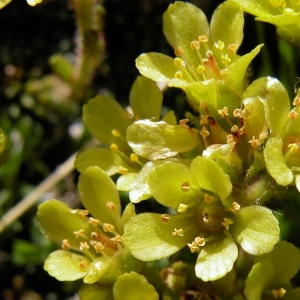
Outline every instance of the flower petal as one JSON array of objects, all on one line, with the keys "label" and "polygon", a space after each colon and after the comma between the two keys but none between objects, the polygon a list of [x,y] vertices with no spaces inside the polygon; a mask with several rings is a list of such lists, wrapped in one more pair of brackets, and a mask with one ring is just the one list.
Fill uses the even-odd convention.
[{"label": "flower petal", "polygon": [[80,297],[80,299],[89,300],[96,300],[94,299],[101,300],[114,300],[112,292],[112,287],[110,286],[102,286],[96,283],[97,284],[83,284],[80,289],[78,293]]},{"label": "flower petal", "polygon": [[234,263],[238,256],[238,249],[235,243],[231,240],[224,236],[222,236],[217,238],[206,244],[201,251],[198,257],[195,268],[196,276],[204,281],[209,281],[216,280],[224,276],[231,271]]},{"label": "flower petal", "polygon": [[[186,214],[171,216],[168,222],[163,222],[160,214],[148,213],[144,213],[135,216],[126,224],[123,239],[124,244],[131,252],[133,256],[143,261],[153,261],[164,257],[168,257],[177,252],[186,245],[187,241],[193,240],[199,232],[198,226],[192,217],[186,213]],[[173,235],[175,227],[177,229],[183,229],[183,236]]]}]

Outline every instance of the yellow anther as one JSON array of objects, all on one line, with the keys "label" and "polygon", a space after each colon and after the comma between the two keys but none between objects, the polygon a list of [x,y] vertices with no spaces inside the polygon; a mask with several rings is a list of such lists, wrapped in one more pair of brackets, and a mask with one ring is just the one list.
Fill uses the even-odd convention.
[{"label": "yellow anther", "polygon": [[178,229],[174,228],[174,232],[171,234],[175,236],[175,235],[179,236],[183,236],[183,229]]},{"label": "yellow anther", "polygon": [[164,214],[162,215],[161,216],[161,221],[164,223],[168,223],[169,219],[170,221],[171,216],[168,214]]},{"label": "yellow anther", "polygon": [[203,71],[204,73],[206,69],[205,66],[201,65],[200,64],[197,68],[197,73],[199,74],[203,74]]},{"label": "yellow anther", "polygon": [[210,194],[205,193],[204,197],[204,201],[207,203],[211,203],[214,199],[214,196],[212,195],[208,195]]},{"label": "yellow anther", "polygon": [[89,218],[89,223],[94,226],[95,226],[99,225],[100,221],[99,220],[92,217]]},{"label": "yellow anther", "polygon": [[76,238],[78,238],[84,236],[84,229],[81,229],[77,231],[72,232],[75,234]]},{"label": "yellow anther", "polygon": [[228,69],[226,67],[225,69],[221,69],[220,72],[221,75],[223,76],[228,73]]},{"label": "yellow anther", "polygon": [[236,125],[235,125],[231,127],[231,132],[233,133],[237,133],[239,131],[239,127]]},{"label": "yellow anther", "polygon": [[114,143],[110,145],[110,150],[114,152],[117,152],[119,150],[117,144]]},{"label": "yellow anther", "polygon": [[97,242],[94,246],[94,248],[96,252],[96,253],[100,253],[105,247],[101,242]]},{"label": "yellow anther", "polygon": [[93,247],[96,243],[97,244],[98,241],[94,240],[90,240],[90,243]]},{"label": "yellow anther", "polygon": [[183,184],[182,182],[181,188],[182,192],[187,192],[191,190],[190,185],[190,183],[188,182],[184,182]]},{"label": "yellow anther", "polygon": [[291,143],[293,144],[289,144],[288,147],[291,154],[295,154],[298,150],[299,148],[297,144],[295,143]]},{"label": "yellow anther", "polygon": [[201,60],[203,64],[205,64],[209,63],[209,59],[208,58],[204,58]]},{"label": "yellow anther", "polygon": [[193,253],[199,250],[199,249],[198,245],[194,242],[193,241],[190,245],[189,243],[187,244],[190,249],[191,252]]},{"label": "yellow anther", "polygon": [[181,79],[183,78],[183,74],[182,71],[178,71],[174,74],[174,78]]},{"label": "yellow anther", "polygon": [[228,113],[228,109],[226,106],[222,109],[218,110],[218,114],[221,115],[222,118],[224,118],[228,116],[229,114]]},{"label": "yellow anther", "polygon": [[79,268],[82,269],[86,269],[88,267],[88,263],[86,261],[83,261],[79,262]]},{"label": "yellow anther", "polygon": [[294,111],[296,110],[292,110],[288,113],[288,117],[292,119],[293,120],[297,118],[298,118],[299,115],[298,112]]},{"label": "yellow anther", "polygon": [[221,55],[221,62],[224,64],[230,63],[231,61],[231,60],[228,56],[228,54],[224,55]]},{"label": "yellow anther", "polygon": [[208,132],[204,126],[200,132],[200,134],[204,140],[207,136],[209,136],[210,135],[209,130]]},{"label": "yellow anther", "polygon": [[243,116],[242,109],[235,109],[233,112],[233,116],[237,118],[242,118]]},{"label": "yellow anther", "polygon": [[184,67],[185,69],[186,65],[185,62],[180,57],[176,57],[174,60],[174,65],[179,68],[182,67]]},{"label": "yellow anther", "polygon": [[201,237],[196,237],[195,239],[195,243],[199,246],[204,246],[205,244],[205,239]]},{"label": "yellow anther", "polygon": [[122,166],[119,166],[118,173],[122,175],[127,174],[128,173],[128,169]]},{"label": "yellow anther", "polygon": [[229,44],[227,48],[228,52],[234,53],[235,54],[237,52],[238,48],[238,46],[234,44]]},{"label": "yellow anther", "polygon": [[69,250],[71,247],[69,243],[68,239],[64,239],[62,242],[62,247],[61,245],[62,249],[67,250]]},{"label": "yellow anther", "polygon": [[104,223],[103,226],[104,233],[105,232],[113,232],[114,230],[114,226],[108,223]]},{"label": "yellow anther", "polygon": [[227,143],[232,143],[232,142],[236,143],[237,141],[237,137],[235,135],[231,134],[229,135],[227,135],[226,139],[227,137]]},{"label": "yellow anther", "polygon": [[198,41],[194,40],[195,41],[192,41],[190,45],[192,50],[199,50],[200,49],[200,45]]},{"label": "yellow anther", "polygon": [[233,224],[233,221],[232,220],[228,218],[224,218],[224,222],[222,222],[222,224],[226,229],[227,231],[229,229],[229,225]]},{"label": "yellow anther", "polygon": [[247,143],[250,143],[253,148],[255,149],[259,146],[261,145],[261,141],[259,139],[255,139],[254,135],[253,138]]},{"label": "yellow anther", "polygon": [[137,154],[133,153],[131,153],[130,156],[130,160],[133,162],[138,162],[139,160],[139,156]]},{"label": "yellow anther", "polygon": [[78,213],[81,217],[86,217],[89,213],[89,211],[87,210],[79,210]]},{"label": "yellow anther", "polygon": [[91,232],[91,238],[96,239],[98,239],[98,233],[96,232]]},{"label": "yellow anther", "polygon": [[230,209],[234,212],[238,211],[241,207],[237,202],[233,202],[232,205],[232,209]]},{"label": "yellow anther", "polygon": [[202,117],[200,121],[200,125],[205,126],[203,125],[208,125],[209,124],[209,120],[208,122],[209,115],[206,115]]},{"label": "yellow anther", "polygon": [[175,55],[177,56],[181,56],[183,52],[183,51],[182,47],[179,47],[175,48]]},{"label": "yellow anther", "polygon": [[186,213],[188,206],[185,204],[180,204],[178,210],[178,212],[182,213]]},{"label": "yellow anther", "polygon": [[90,249],[89,248],[89,246],[87,242],[80,242],[80,249],[81,251],[86,250]]},{"label": "yellow anther", "polygon": [[[300,106],[300,97],[298,96],[296,96],[293,101],[293,105],[297,107]],[[300,3],[300,0],[299,1]]]},{"label": "yellow anther", "polygon": [[116,237],[109,239],[115,243],[121,242],[121,236],[119,235],[114,236]]},{"label": "yellow anther", "polygon": [[180,125],[185,128],[189,128],[190,127],[186,124],[189,122],[189,119],[183,119],[179,121],[179,125]]},{"label": "yellow anther", "polygon": [[287,7],[286,6],[286,1],[284,0],[279,0],[279,5],[283,8]]},{"label": "yellow anther", "polygon": [[201,42],[204,43],[208,41],[208,40],[207,36],[203,35],[199,36],[198,35],[198,40],[201,44]]},{"label": "yellow anther", "polygon": [[243,135],[245,130],[245,126],[243,126],[239,129],[238,133],[239,135]]},{"label": "yellow anther", "polygon": [[223,42],[219,40],[216,44],[215,42],[215,47],[218,49],[222,50],[224,47],[224,42]]},{"label": "yellow anther", "polygon": [[280,288],[279,290],[272,290],[272,294],[274,297],[274,298],[278,299],[276,298],[281,298],[285,295],[286,291],[284,288]]},{"label": "yellow anther", "polygon": [[213,56],[213,52],[211,50],[207,50],[209,51],[206,51],[206,57],[210,58],[211,57]]},{"label": "yellow anther", "polygon": [[115,209],[115,204],[112,202],[108,202],[107,201],[106,206],[110,211],[114,211]]},{"label": "yellow anther", "polygon": [[120,131],[116,129],[113,129],[111,132],[114,138],[115,137],[120,137],[121,135]]}]

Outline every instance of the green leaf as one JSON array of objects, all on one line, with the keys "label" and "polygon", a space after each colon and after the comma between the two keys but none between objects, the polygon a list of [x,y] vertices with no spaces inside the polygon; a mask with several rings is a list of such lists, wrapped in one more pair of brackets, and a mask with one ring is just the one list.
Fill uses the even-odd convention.
[{"label": "green leaf", "polygon": [[278,185],[286,186],[292,183],[293,179],[293,174],[291,170],[287,166],[284,159],[282,151],[282,142],[281,138],[274,137],[270,137],[267,141],[264,151],[264,156],[267,169],[269,173],[276,181]]},{"label": "green leaf", "polygon": [[117,278],[116,282],[113,287],[113,292],[114,300],[135,300],[139,299],[148,300],[159,300],[159,296],[152,285],[148,283],[147,279],[142,275],[132,272],[130,273],[127,273],[122,275]]},{"label": "green leaf", "polygon": [[62,281],[73,281],[84,277],[89,271],[89,267],[85,268],[82,268],[78,265],[84,260],[89,266],[89,260],[84,256],[72,253],[70,251],[58,250],[51,253],[46,260],[44,265],[44,269],[52,276],[56,278],[57,280]]},{"label": "green leaf", "polygon": [[114,298],[112,292],[112,287],[110,286],[105,286],[97,284],[83,284],[79,291],[79,293],[80,299],[87,300],[96,300],[94,299],[101,300],[114,300]]},{"label": "green leaf", "polygon": [[154,82],[146,77],[138,76],[133,85],[131,89],[129,99],[130,103],[130,107],[131,107],[134,113],[135,119],[150,119],[154,118],[155,120],[159,120],[160,116],[163,97],[162,93]]},{"label": "green leaf", "polygon": [[149,120],[140,120],[129,126],[127,132],[127,136],[126,138],[130,146],[135,153],[150,160],[163,159],[175,156],[179,153],[186,152],[195,148],[198,143],[198,137],[194,130],[185,128],[183,126],[179,125],[172,126],[163,121],[156,122],[152,122]]},{"label": "green leaf", "polygon": [[122,214],[122,223],[124,227],[131,219],[133,217],[136,215],[135,210],[135,206],[130,201],[126,206]]},{"label": "green leaf", "polygon": [[[199,196],[195,193],[195,189],[199,189],[199,186],[189,167],[186,166],[180,163],[171,162],[167,162],[162,165],[156,166],[154,170],[150,175],[148,184],[152,195],[158,202],[167,207],[175,208],[173,209],[177,210],[180,204],[190,205],[197,201]],[[181,185],[186,182],[189,183],[191,190],[186,192],[182,191]]]},{"label": "green leaf", "polygon": [[[123,237],[123,241],[125,245],[131,252],[133,256],[143,261],[153,261],[164,257],[168,257],[177,252],[186,245],[186,242],[194,239],[200,231],[194,219],[188,213],[172,216],[167,223],[162,222],[161,215],[152,213],[144,213],[135,216],[126,224]],[[183,236],[175,235],[172,234],[175,228],[178,229],[183,229]]]},{"label": "green leaf", "polygon": [[234,44],[238,49],[242,42],[243,38],[243,33],[244,21],[243,12],[239,5],[229,1],[226,1],[217,7],[213,15],[211,20],[210,25],[212,44],[217,43],[220,41],[224,42],[224,47],[226,50],[228,46]]},{"label": "green leaf", "polygon": [[169,125],[173,125],[173,126],[177,124],[177,120],[176,118],[173,110],[171,110],[165,114],[162,119],[162,121],[163,121],[169,124]]},{"label": "green leaf", "polygon": [[292,244],[285,241],[281,241],[275,245],[273,250],[270,253],[255,257],[255,262],[261,262],[268,261],[272,263],[274,271],[274,275],[276,275],[272,281],[272,287],[279,287],[285,284],[294,277],[299,270],[300,266],[300,250]]},{"label": "green leaf", "polygon": [[109,145],[113,143],[117,144],[120,149],[126,152],[132,152],[126,142],[122,138],[113,136],[112,131],[114,129],[119,131],[122,137],[125,137],[127,128],[132,122],[129,117],[128,112],[123,109],[118,102],[111,98],[106,97],[102,96],[96,96],[96,97],[88,101],[88,103],[84,105],[83,110],[83,119],[88,129],[93,136],[97,139],[104,144]]},{"label": "green leaf", "polygon": [[199,255],[196,264],[195,268],[196,276],[204,281],[211,281],[216,280],[224,276],[232,270],[234,263],[238,256],[238,249],[235,243],[227,237],[221,236],[211,241],[204,246]]},{"label": "green leaf", "polygon": [[68,239],[70,246],[74,249],[79,250],[80,244],[80,240],[77,239],[74,233],[76,231],[83,229],[85,234],[89,236],[92,231],[92,229],[86,217],[83,217],[78,214],[78,210],[72,210],[66,205],[62,202],[57,200],[49,200],[38,206],[37,217],[39,224],[41,230],[46,237],[52,241],[61,244],[64,239]]},{"label": "green leaf", "polygon": [[[83,204],[86,208],[93,216],[95,218],[99,220],[103,223],[108,223],[113,225],[120,234],[122,232],[122,228],[120,220],[121,212],[121,207],[119,195],[114,182],[110,178],[107,174],[98,167],[89,167],[80,174],[78,185],[78,189],[81,200]],[[111,202],[115,205],[114,209],[110,210],[106,205]]]},{"label": "green leaf", "polygon": [[76,169],[80,172],[84,171],[87,168],[91,166],[97,166],[107,173],[110,176],[118,174],[121,166],[128,169],[129,173],[138,170],[134,168],[129,164],[117,153],[110,150],[106,148],[102,148],[96,147],[98,148],[93,148],[87,149],[79,153],[76,158],[74,165]]},{"label": "green leaf", "polygon": [[[191,49],[191,42],[198,39],[198,35],[204,35],[209,39],[208,46],[210,49],[210,32],[209,25],[207,19],[205,15],[202,11],[192,4],[178,1],[172,4],[170,4],[167,10],[163,16],[163,31],[167,40],[171,46],[175,49],[181,47],[183,51],[181,56],[185,63],[195,69],[199,64],[199,58],[197,52]],[[206,48],[200,48],[201,55],[205,57]],[[193,74],[195,78],[200,77],[197,74]]]},{"label": "green leaf", "polygon": [[151,79],[157,82],[167,82],[174,78],[175,73],[179,70],[177,68],[174,64],[174,59],[166,55],[159,53],[148,53],[142,54],[136,59],[136,66],[142,75]]},{"label": "green leaf", "polygon": [[244,292],[247,300],[261,300],[262,298],[262,294],[265,287],[266,286],[271,282],[274,277],[274,272],[273,267],[271,263],[267,261],[263,261],[265,262],[258,263],[254,265],[249,274],[246,280],[245,285],[245,290]]},{"label": "green leaf", "polygon": [[192,161],[191,166],[191,170],[193,174],[196,178],[201,188],[212,192],[219,196],[222,201],[226,199],[231,193],[232,189],[232,184],[230,178],[216,162],[208,158],[199,156]]},{"label": "green leaf", "polygon": [[118,191],[123,191],[128,192],[131,190],[131,186],[133,182],[134,182],[137,177],[139,173],[126,173],[128,174],[121,175],[117,180],[116,184]]},{"label": "green leaf", "polygon": [[275,244],[278,240],[279,232],[280,232],[279,228],[278,221],[272,213],[272,211],[265,207],[261,206],[248,206],[241,209],[234,213],[231,218],[233,222],[229,229],[236,241],[240,244],[244,251],[250,254],[255,255],[261,255],[269,252],[273,249]]}]

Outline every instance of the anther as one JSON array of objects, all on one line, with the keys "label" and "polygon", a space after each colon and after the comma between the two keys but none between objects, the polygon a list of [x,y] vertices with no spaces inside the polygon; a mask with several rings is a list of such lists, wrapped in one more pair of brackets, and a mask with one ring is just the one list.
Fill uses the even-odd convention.
[{"label": "anther", "polygon": [[183,127],[188,129],[190,127],[186,124],[189,122],[189,119],[183,119],[179,121],[179,125],[181,125]]},{"label": "anther", "polygon": [[86,261],[83,261],[79,262],[79,268],[82,269],[86,269],[88,267],[88,263]]},{"label": "anther", "polygon": [[237,118],[242,118],[243,116],[242,109],[235,109],[233,112],[233,116]]},{"label": "anther", "polygon": [[218,49],[222,50],[224,47],[224,42],[223,42],[219,40],[216,44],[215,42],[215,47]]},{"label": "anther", "polygon": [[200,64],[197,68],[197,73],[201,75],[202,74],[204,73],[206,69],[205,66],[201,65]]},{"label": "anther", "polygon": [[254,135],[253,138],[247,143],[250,143],[253,148],[255,149],[259,146],[261,145],[261,141],[259,139],[255,139]]},{"label": "anther", "polygon": [[207,136],[209,136],[210,135],[209,130],[208,132],[204,126],[200,132],[200,134],[204,140]]},{"label": "anther", "polygon": [[81,251],[86,250],[90,249],[89,248],[89,246],[87,242],[80,242],[80,249]]},{"label": "anther", "polygon": [[91,238],[96,239],[98,239],[98,233],[96,232],[91,232]]},{"label": "anther", "polygon": [[120,131],[116,129],[113,129],[111,132],[114,138],[115,137],[120,137],[121,135]]},{"label": "anther", "polygon": [[130,156],[130,160],[133,162],[138,162],[139,160],[139,156],[137,154],[133,153],[131,153]]},{"label": "anther", "polygon": [[115,204],[112,202],[108,202],[107,201],[106,206],[110,211],[114,211],[115,209]]},{"label": "anther", "polygon": [[294,111],[296,110],[292,110],[288,113],[288,117],[292,119],[293,120],[297,118],[298,118],[299,115],[298,112]]},{"label": "anther", "polygon": [[190,249],[191,252],[193,253],[199,250],[199,248],[197,244],[193,241],[190,245],[189,243],[187,244]]},{"label": "anther", "polygon": [[99,225],[100,221],[99,220],[92,217],[89,218],[89,223],[94,226],[95,226]]},{"label": "anther", "polygon": [[84,236],[84,229],[81,229],[77,231],[72,232],[75,234],[76,238],[78,238]]},{"label": "anther", "polygon": [[183,236],[183,229],[178,229],[174,228],[174,232],[171,234],[175,236],[175,235],[179,236]]},{"label": "anther", "polygon": [[94,248],[96,252],[96,253],[100,253],[105,247],[101,242],[97,242],[94,246]]},{"label": "anther", "polygon": [[88,215],[89,213],[89,211],[87,210],[79,210],[78,214],[82,217],[84,217]]},{"label": "anther", "polygon": [[[293,105],[297,107],[300,106],[300,97],[298,96],[296,96],[293,101]],[[300,2],[300,0],[299,0],[299,4]]]},{"label": "anther", "polygon": [[200,45],[198,41],[194,40],[195,41],[192,41],[190,45],[192,50],[199,50],[200,49]]},{"label": "anther", "polygon": [[213,52],[211,50],[207,50],[209,51],[206,51],[206,57],[209,58],[213,56]]},{"label": "anther", "polygon": [[238,211],[241,207],[237,202],[233,202],[232,205],[232,209],[230,209],[234,212]]},{"label": "anther", "polygon": [[209,123],[208,119],[209,117],[210,116],[206,115],[202,117],[200,121],[200,125],[205,126],[203,125],[208,125]]},{"label": "anther", "polygon": [[170,221],[171,216],[168,214],[164,214],[162,215],[161,216],[161,221],[164,223],[168,223],[169,219]]},{"label": "anther", "polygon": [[181,71],[177,71],[174,75],[174,78],[181,79],[183,78],[183,73]]},{"label": "anther", "polygon": [[231,60],[228,56],[228,54],[224,55],[221,55],[221,60],[223,64],[226,64],[231,62]]},{"label": "anther", "polygon": [[110,145],[110,150],[114,152],[117,152],[119,150],[117,144],[114,143]]},{"label": "anther", "polygon": [[207,203],[211,203],[214,199],[214,196],[210,195],[206,193],[205,193],[204,197],[204,201]]},{"label": "anther", "polygon": [[234,44],[229,44],[227,48],[228,52],[234,53],[235,54],[237,52],[238,48],[238,46]]},{"label": "anther", "polygon": [[208,40],[207,36],[203,35],[199,36],[198,35],[198,40],[201,44],[201,42],[204,43],[208,41]]},{"label": "anther", "polygon": [[180,204],[178,210],[177,211],[181,213],[186,213],[188,206],[185,204]]},{"label": "anther", "polygon": [[227,231],[229,229],[229,225],[233,224],[233,221],[232,220],[228,218],[224,218],[224,222],[222,222],[222,224],[226,229]]},{"label": "anther", "polygon": [[122,166],[119,166],[118,173],[122,175],[127,174],[128,173],[128,169]]},{"label": "anther", "polygon": [[222,118],[224,118],[228,116],[229,114],[228,113],[228,109],[226,106],[222,109],[218,110],[218,114],[221,115]]},{"label": "anther", "polygon": [[205,239],[201,237],[196,237],[195,239],[195,243],[199,246],[204,246],[205,244]]},{"label": "anther", "polygon": [[191,190],[190,185],[190,183],[188,182],[184,182],[183,184],[182,182],[181,188],[182,192],[187,192]]},{"label": "anther", "polygon": [[236,125],[235,125],[231,127],[231,132],[233,133],[237,133],[239,131],[239,127]]},{"label": "anther", "polygon": [[295,143],[291,143],[293,144],[289,144],[288,147],[291,154],[295,154],[298,150],[298,145]]},{"label": "anther", "polygon": [[114,231],[114,226],[108,223],[104,223],[103,226],[104,233],[105,232],[110,232]]},{"label": "anther", "polygon": [[175,48],[175,55],[177,56],[181,56],[183,53],[183,48],[182,47],[179,47]]},{"label": "anther", "polygon": [[227,143],[232,143],[232,142],[236,143],[237,141],[237,137],[235,135],[231,134],[229,135],[227,135],[226,140],[227,138]]},{"label": "anther", "polygon": [[62,249],[67,250],[69,250],[71,247],[69,243],[68,239],[64,239],[62,242],[62,247],[61,245]]},{"label": "anther", "polygon": [[184,61],[182,61],[184,60],[178,57],[177,56],[174,60],[174,65],[179,68],[182,67],[184,67],[185,69],[186,65]]},{"label": "anther", "polygon": [[115,243],[121,242],[121,236],[119,235],[114,236],[116,237],[109,239]]},{"label": "anther", "polygon": [[225,69],[221,69],[220,72],[221,75],[223,76],[228,73],[228,69],[226,67]]},{"label": "anther", "polygon": [[281,298],[283,297],[286,292],[287,291],[283,288],[278,289],[280,290],[272,290],[272,294],[276,299],[280,297]]}]

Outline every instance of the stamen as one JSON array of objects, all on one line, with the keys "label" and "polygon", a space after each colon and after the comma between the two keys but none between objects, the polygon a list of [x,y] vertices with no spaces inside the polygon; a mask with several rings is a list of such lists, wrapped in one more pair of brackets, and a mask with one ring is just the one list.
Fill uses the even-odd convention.
[{"label": "stamen", "polygon": [[233,202],[232,205],[232,211],[234,212],[238,211],[241,207],[237,202]]},{"label": "stamen", "polygon": [[228,112],[228,107],[225,106],[223,109],[218,110],[218,114],[221,115],[222,118],[224,118],[228,116],[229,115]]},{"label": "stamen", "polygon": [[170,221],[171,216],[168,214],[164,214],[162,215],[161,216],[161,221],[164,223],[168,223],[169,219]]},{"label": "stamen", "polygon": [[208,42],[208,38],[204,35],[200,35],[202,36],[198,36],[198,40],[201,44],[201,41],[203,43]]},{"label": "stamen", "polygon": [[190,249],[191,252],[193,253],[199,250],[199,248],[197,244],[193,241],[190,245],[189,243],[187,244]]},{"label": "stamen", "polygon": [[221,75],[223,76],[228,73],[228,69],[226,67],[225,69],[221,69],[220,72]]},{"label": "stamen", "polygon": [[174,78],[181,79],[183,78],[183,74],[182,71],[178,71],[174,74]]},{"label": "stamen", "polygon": [[105,247],[101,242],[97,242],[94,246],[94,248],[96,252],[96,253],[100,253]]},{"label": "stamen", "polygon": [[239,129],[238,134],[239,135],[243,135],[245,130],[245,126],[243,126]]},{"label": "stamen", "polygon": [[115,204],[112,202],[108,202],[107,201],[106,206],[110,211],[114,211],[115,209]]},{"label": "stamen", "polygon": [[79,268],[82,269],[86,269],[88,267],[88,263],[86,261],[83,261],[79,262]]},{"label": "stamen", "polygon": [[221,61],[223,64],[227,64],[231,62],[231,60],[228,56],[228,54],[224,55],[221,55]]},{"label": "stamen", "polygon": [[200,125],[205,126],[203,125],[208,125],[209,124],[209,120],[208,122],[209,115],[206,115],[202,117],[200,121]]},{"label": "stamen", "polygon": [[138,162],[139,160],[139,156],[137,154],[133,153],[130,155],[130,160],[133,162]]},{"label": "stamen", "polygon": [[181,125],[183,127],[188,129],[190,127],[186,124],[189,122],[189,119],[183,119],[179,121],[179,125]]},{"label": "stamen", "polygon": [[87,242],[80,242],[80,249],[81,251],[86,250],[90,249],[89,248],[89,246]]},{"label": "stamen", "polygon": [[201,237],[196,237],[195,239],[195,243],[199,246],[204,246],[205,244],[205,239]]},{"label": "stamen", "polygon": [[230,44],[229,46],[228,44],[227,50],[228,52],[232,52],[234,55],[237,51],[238,49],[238,46],[234,44]]},{"label": "stamen", "polygon": [[233,116],[237,118],[242,118],[243,116],[243,114],[242,109],[235,109],[233,112]]},{"label": "stamen", "polygon": [[91,232],[91,238],[96,239],[98,239],[98,233],[96,232]]},{"label": "stamen", "polygon": [[79,210],[78,214],[82,217],[84,217],[88,215],[89,213],[89,211],[87,210]]},{"label": "stamen", "polygon": [[223,42],[219,40],[218,42],[214,44],[217,49],[222,50],[224,47],[224,42]]},{"label": "stamen", "polygon": [[61,245],[62,249],[67,250],[69,250],[71,247],[69,243],[68,239],[64,239],[62,242],[62,247]]},{"label": "stamen", "polygon": [[226,229],[227,231],[229,229],[229,225],[233,224],[233,221],[232,220],[228,218],[224,218],[224,222],[222,222],[222,224]]},{"label": "stamen", "polygon": [[105,232],[113,232],[114,230],[114,226],[108,223],[104,223],[103,226],[104,233]]},{"label": "stamen", "polygon": [[76,238],[83,237],[84,235],[84,229],[81,229],[77,231],[72,232],[75,234]]},{"label": "stamen", "polygon": [[99,220],[92,217],[89,218],[89,223],[94,226],[98,226],[100,222]]},{"label": "stamen", "polygon": [[209,131],[206,130],[205,125],[200,132],[200,134],[204,140],[207,136],[211,135],[210,134]]},{"label": "stamen", "polygon": [[299,149],[297,144],[295,143],[291,143],[293,144],[289,144],[288,147],[291,154],[295,154],[298,150]]},{"label": "stamen", "polygon": [[184,182],[183,184],[182,182],[181,188],[182,192],[187,192],[191,190],[190,185],[190,183],[188,182]]},{"label": "stamen", "polygon": [[237,133],[239,131],[239,127],[236,125],[235,125],[231,127],[231,132],[233,133]]},{"label": "stamen", "polygon": [[[300,106],[300,97],[298,96],[296,96],[293,101],[293,105],[297,107]],[[299,0],[299,4],[300,4],[300,0]]]},{"label": "stamen", "polygon": [[90,243],[93,247],[96,243],[97,244],[98,241],[94,240],[90,240]]},{"label": "stamen", "polygon": [[122,175],[127,174],[128,173],[128,169],[122,166],[119,166],[119,168],[118,173]]},{"label": "stamen", "polygon": [[194,40],[195,41],[192,41],[190,45],[192,50],[199,50],[200,49],[200,45],[198,41]]},{"label": "stamen", "polygon": [[116,237],[109,239],[112,241],[116,244],[116,243],[121,242],[121,236],[119,235],[114,236]]},{"label": "stamen", "polygon": [[120,137],[121,135],[120,131],[116,129],[113,129],[111,132],[114,138],[115,137]]},{"label": "stamen", "polygon": [[183,53],[183,51],[182,47],[178,47],[176,48],[175,49],[175,55],[180,57]]},{"label": "stamen", "polygon": [[299,115],[298,112],[294,111],[296,110],[292,110],[288,113],[288,117],[292,119],[293,120],[297,118],[298,118]]},{"label": "stamen", "polygon": [[117,152],[119,150],[117,144],[114,143],[110,145],[110,150],[114,152]]},{"label": "stamen", "polygon": [[182,61],[184,60],[178,57],[177,56],[174,60],[174,65],[179,68],[183,67],[186,68],[186,65],[184,61]]},{"label": "stamen", "polygon": [[175,235],[179,236],[183,236],[183,229],[178,229],[174,228],[174,232],[171,234],[175,236]]},{"label": "stamen", "polygon": [[286,291],[284,288],[280,288],[279,290],[272,290],[272,295],[275,296],[273,297],[277,299],[279,297],[281,298],[285,295]]},{"label": "stamen", "polygon": [[178,210],[178,212],[182,213],[186,213],[188,206],[184,204],[180,204]]},{"label": "stamen", "polygon": [[227,143],[232,143],[232,142],[236,143],[237,141],[237,137],[235,135],[231,134],[229,135],[227,135],[226,139],[227,137]]},{"label": "stamen", "polygon": [[253,138],[247,143],[250,143],[253,148],[255,149],[259,146],[261,145],[261,141],[259,139],[255,139],[254,135]]},{"label": "stamen", "polygon": [[210,195],[206,193],[205,193],[204,197],[204,201],[207,203],[211,203],[214,199],[214,196]]}]

